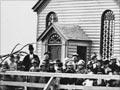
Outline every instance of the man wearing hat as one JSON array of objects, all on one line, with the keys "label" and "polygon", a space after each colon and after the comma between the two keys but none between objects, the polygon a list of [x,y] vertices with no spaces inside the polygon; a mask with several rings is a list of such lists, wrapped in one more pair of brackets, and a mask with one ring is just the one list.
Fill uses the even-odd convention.
[{"label": "man wearing hat", "polygon": [[[64,72],[65,73],[76,73],[75,69],[74,68],[74,62],[72,61],[70,61],[66,64],[67,66]],[[64,78],[64,84],[75,84],[76,79],[74,78]]]},{"label": "man wearing hat", "polygon": [[72,59],[73,59],[75,63],[79,61],[78,58],[78,54],[77,53],[73,53],[72,55]]},{"label": "man wearing hat", "polygon": [[44,53],[44,62],[45,60],[48,64],[50,61],[50,51],[49,53],[48,51]]},{"label": "man wearing hat", "polygon": [[25,71],[29,71],[29,70],[32,65],[32,62],[31,64],[33,57],[37,62],[37,66],[39,66],[40,61],[38,56],[34,54],[33,50],[34,51],[33,45],[30,44],[28,50],[29,48],[29,54],[24,57],[22,64],[24,66],[25,70]]}]

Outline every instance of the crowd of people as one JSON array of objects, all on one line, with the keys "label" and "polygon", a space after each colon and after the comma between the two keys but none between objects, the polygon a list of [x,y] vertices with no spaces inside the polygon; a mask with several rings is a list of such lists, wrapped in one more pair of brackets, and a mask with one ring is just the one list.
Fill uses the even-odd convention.
[{"label": "crowd of people", "polygon": [[[13,71],[22,71],[39,72],[44,72],[69,73],[89,74],[93,74],[110,75],[120,75],[120,61],[115,57],[111,57],[111,59],[109,60],[104,60],[101,58],[95,53],[92,55],[91,59],[87,62],[81,59],[78,59],[78,54],[74,52],[71,58],[65,58],[64,63],[60,60],[58,59],[54,61],[52,60],[50,60],[50,52],[45,52],[44,55],[45,56],[44,60],[40,61],[38,56],[34,54],[34,49],[32,45],[29,45],[29,54],[25,56],[23,60],[21,61],[20,62],[20,57],[18,54],[17,56],[11,55],[8,63],[8,61],[7,61],[0,65],[0,71],[3,72],[8,71],[6,70]],[[116,80],[112,79],[111,80],[97,79],[80,78],[82,77],[78,78],[80,79],[74,78],[56,78],[56,84],[58,83],[67,85],[71,85],[71,84],[75,85],[92,86],[103,86],[116,87],[120,87],[120,80]],[[30,82],[43,83],[47,83],[50,78],[46,77],[36,77],[14,76],[5,76],[7,77],[0,76],[0,80],[24,81]],[[2,90],[15,90],[15,87],[4,87],[4,89]],[[24,89],[20,87],[16,87],[17,89],[18,90],[22,90]],[[30,88],[27,90],[35,90],[35,88]],[[13,89],[10,89],[11,88]],[[21,89],[18,89],[19,88]]]}]

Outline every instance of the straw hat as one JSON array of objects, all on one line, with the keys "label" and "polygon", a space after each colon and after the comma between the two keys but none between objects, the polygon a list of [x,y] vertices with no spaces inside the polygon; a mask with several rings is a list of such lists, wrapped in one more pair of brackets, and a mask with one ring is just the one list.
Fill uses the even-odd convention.
[{"label": "straw hat", "polygon": [[67,66],[73,66],[74,64],[74,62],[73,61],[69,61],[67,64]]},{"label": "straw hat", "polygon": [[72,56],[78,56],[78,54],[77,53],[73,53]]},{"label": "straw hat", "polygon": [[85,63],[85,61],[83,60],[78,60],[80,61],[76,64],[79,65],[84,65]]}]

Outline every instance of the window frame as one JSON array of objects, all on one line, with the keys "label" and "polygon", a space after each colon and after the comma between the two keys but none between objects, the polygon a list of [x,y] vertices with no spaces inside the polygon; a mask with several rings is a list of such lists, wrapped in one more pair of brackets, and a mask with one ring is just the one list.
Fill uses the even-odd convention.
[{"label": "window frame", "polygon": [[102,59],[106,59],[110,60],[111,56],[112,56],[114,51],[113,52],[114,40],[114,26],[115,22],[114,24],[115,20],[115,16],[112,10],[105,10],[102,15],[101,20],[101,28],[100,43],[100,54],[102,57]]}]

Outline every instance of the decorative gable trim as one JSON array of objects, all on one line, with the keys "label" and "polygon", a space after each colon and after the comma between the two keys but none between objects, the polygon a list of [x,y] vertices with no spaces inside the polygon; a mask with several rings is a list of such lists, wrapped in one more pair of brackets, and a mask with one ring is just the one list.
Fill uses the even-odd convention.
[{"label": "decorative gable trim", "polygon": [[37,41],[42,40],[43,40],[43,39],[48,32],[53,28],[54,28],[54,29],[58,34],[59,35],[65,39],[67,40],[67,37],[61,34],[58,29],[53,23],[48,29],[44,30],[44,31],[37,39]]}]

